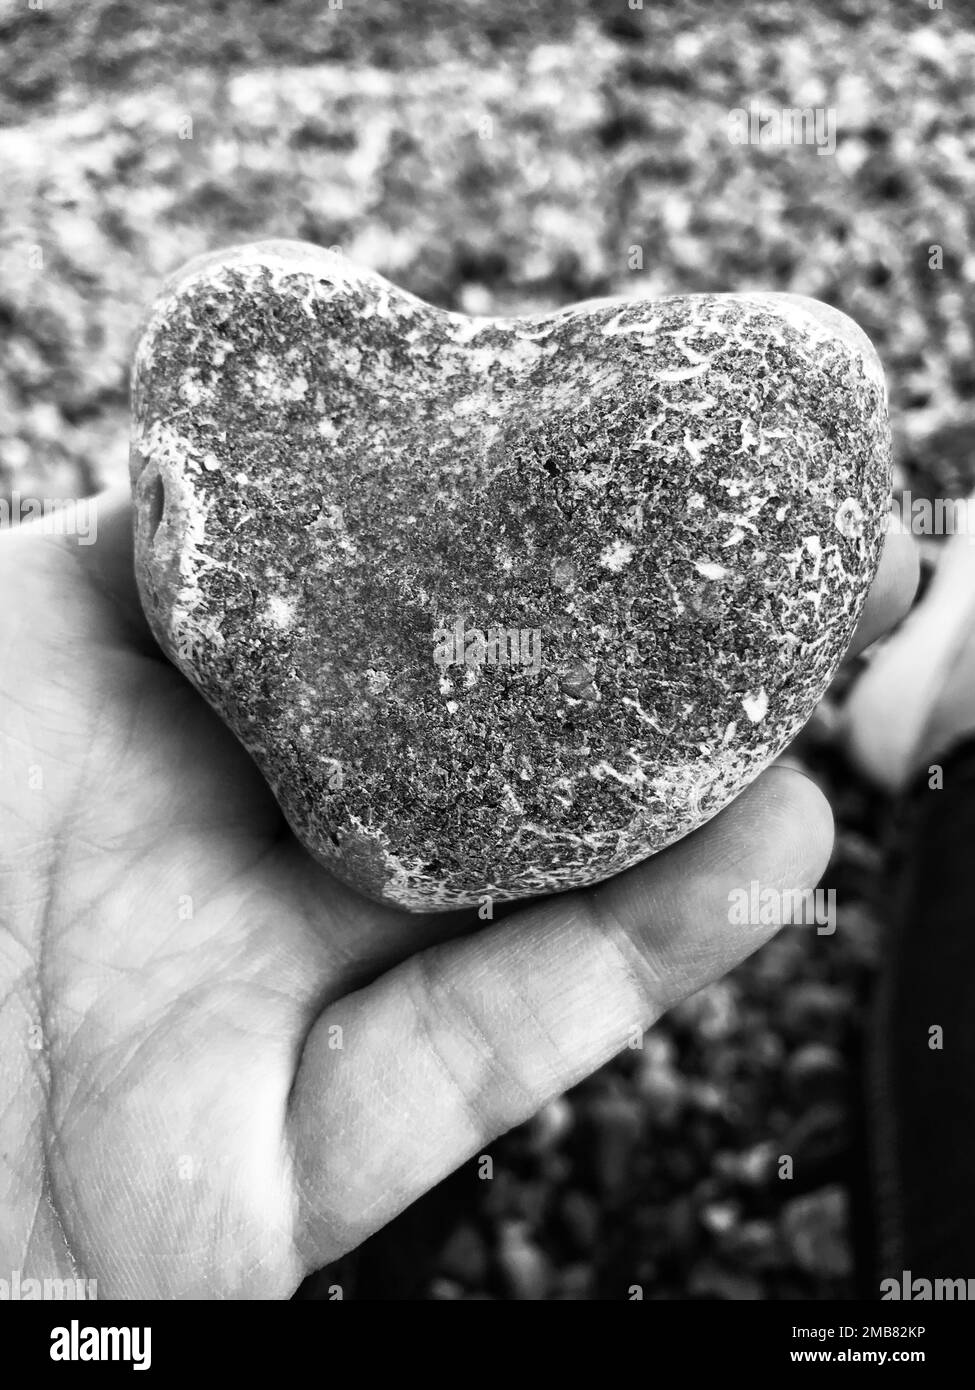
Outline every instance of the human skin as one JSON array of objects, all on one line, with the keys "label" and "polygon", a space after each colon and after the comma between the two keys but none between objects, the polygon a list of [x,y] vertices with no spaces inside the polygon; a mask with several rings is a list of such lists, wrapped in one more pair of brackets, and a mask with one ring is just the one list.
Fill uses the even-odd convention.
[{"label": "human skin", "polygon": [[[474,1153],[604,1063],[671,1006],[734,967],[776,929],[728,924],[729,891],[754,881],[779,890],[812,888],[825,868],[832,844],[832,815],[819,789],[794,766],[773,766],[709,824],[656,857],[597,887],[527,904],[483,924],[474,913],[415,916],[368,902],[334,880],[295,843],[265,782],[230,732],[158,650],[142,619],[133,578],[129,498],[113,491],[97,499],[98,541],[89,547],[34,523],[0,535],[0,1262],[4,1276],[97,1278],[99,1298],[273,1298],[290,1296],[305,1275],[351,1249]],[[859,651],[904,613],[917,580],[910,538],[892,534],[853,644]]]}]

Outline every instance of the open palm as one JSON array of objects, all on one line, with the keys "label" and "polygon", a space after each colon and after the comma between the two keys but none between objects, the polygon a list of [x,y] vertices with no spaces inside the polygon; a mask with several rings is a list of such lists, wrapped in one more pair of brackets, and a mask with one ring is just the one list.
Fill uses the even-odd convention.
[{"label": "open palm", "polygon": [[[595,889],[537,902],[487,924],[471,913],[418,917],[369,903],[330,877],[296,844],[260,774],[230,733],[156,648],[137,610],[126,498],[99,498],[97,544],[89,547],[27,527],[0,537],[0,1265],[29,1277],[95,1277],[100,1297],[284,1297],[305,1275],[357,1244],[473,1153],[609,1058],[674,1002],[731,968],[774,930],[728,924],[728,889],[754,880],[781,888],[811,887],[824,869],[832,839],[830,810],[812,782],[788,768],[773,768],[708,826],[656,858]],[[859,634],[864,643],[902,612],[913,586],[913,561],[890,544]]]}]

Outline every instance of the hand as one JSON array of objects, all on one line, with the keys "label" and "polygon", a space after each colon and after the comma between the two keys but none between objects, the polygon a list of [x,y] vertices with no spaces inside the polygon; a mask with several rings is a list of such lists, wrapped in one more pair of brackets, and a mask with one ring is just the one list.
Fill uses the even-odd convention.
[{"label": "hand", "polygon": [[[357,1244],[463,1161],[606,1061],[669,1007],[735,966],[775,930],[728,925],[728,889],[753,880],[778,888],[811,888],[826,866],[833,838],[829,806],[811,781],[793,769],[774,766],[711,823],[670,849],[608,883],[521,908],[486,926],[471,913],[419,918],[369,903],[330,878],[294,842],[262,777],[232,735],[158,650],[142,620],[133,581],[128,498],[108,493],[98,500],[98,543],[88,546],[27,526],[0,536],[0,1255],[0,1268],[29,1277],[95,1277],[100,1297],[285,1297],[309,1273]],[[900,615],[910,600],[917,571],[906,537],[892,537],[857,638],[861,647]]]}]

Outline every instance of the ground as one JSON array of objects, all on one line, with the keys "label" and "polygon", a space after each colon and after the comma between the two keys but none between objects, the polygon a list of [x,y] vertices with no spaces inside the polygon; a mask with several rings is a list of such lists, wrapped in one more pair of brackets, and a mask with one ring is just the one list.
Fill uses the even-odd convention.
[{"label": "ground", "polygon": [[[898,485],[926,495],[956,495],[975,484],[975,252],[970,250],[975,203],[975,17],[964,7],[880,0],[631,6],[624,0],[506,0],[496,3],[367,0],[178,4],[0,0],[0,496],[81,496],[126,473],[128,364],[140,317],[162,277],[196,252],[265,235],[304,237],[340,249],[435,303],[473,313],[533,312],[595,295],[773,288],[816,295],[852,315],[874,339],[888,372]],[[790,927],[741,969],[673,1012],[636,1048],[491,1149],[493,1181],[469,1166],[347,1261],[305,1286],[305,1296],[326,1298],[339,1280],[350,1297],[614,1298],[641,1284],[646,1298],[821,1298],[855,1293],[851,1252],[861,1213],[859,1053],[866,999],[883,945],[882,805],[828,746],[828,708],[806,736],[802,752],[831,795],[841,831],[825,887],[837,890],[836,933]],[[731,113],[751,105],[835,109],[836,150],[733,143]],[[780,1178],[779,1156],[792,1155],[794,1177]]]}]

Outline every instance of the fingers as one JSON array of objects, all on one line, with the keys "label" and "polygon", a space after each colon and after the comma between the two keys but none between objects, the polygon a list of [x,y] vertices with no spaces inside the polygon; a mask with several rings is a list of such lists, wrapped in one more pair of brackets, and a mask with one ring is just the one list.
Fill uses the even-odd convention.
[{"label": "fingers", "polygon": [[892,518],[886,538],[878,572],[872,585],[848,652],[848,656],[855,656],[893,627],[909,610],[917,587],[919,576],[919,554],[915,542],[899,521]]},{"label": "fingers", "polygon": [[[326,1009],[307,1040],[292,1096],[291,1131],[299,1194],[301,1251],[313,1266],[358,1243],[471,1155],[621,1050],[676,1001],[726,972],[774,932],[774,925],[733,925],[730,894],[756,883],[775,891],[813,886],[826,866],[833,838],[829,806],[811,781],[792,769],[773,768],[701,831],[599,888],[538,903],[480,933],[421,952],[368,987]],[[328,1115],[344,1118],[329,1127]]]}]

